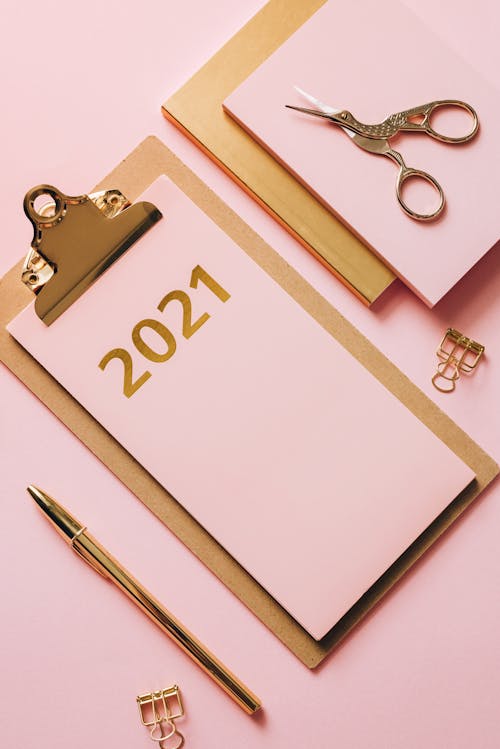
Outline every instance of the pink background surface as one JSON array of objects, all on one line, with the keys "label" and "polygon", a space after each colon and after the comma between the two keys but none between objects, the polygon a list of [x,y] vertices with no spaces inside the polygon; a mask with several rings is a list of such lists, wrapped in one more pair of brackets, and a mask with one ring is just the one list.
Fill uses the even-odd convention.
[{"label": "pink background surface", "polygon": [[[344,3],[331,0],[226,99],[226,110],[330,208],[351,226],[430,307],[437,303],[468,270],[496,243],[500,236],[497,201],[500,190],[500,175],[491,165],[500,163],[500,147],[497,135],[500,112],[500,93],[475,68],[465,49],[461,57],[401,2],[391,0]],[[421,134],[402,134],[390,140],[391,146],[402,154],[407,166],[424,170],[436,178],[443,188],[447,203],[444,213],[434,222],[412,221],[401,209],[394,193],[398,170],[395,164],[359,149],[343,131],[321,120],[286,109],[286,104],[310,108],[311,104],[294,90],[295,84],[332,107],[349,109],[362,123],[379,123],[391,114],[432,101],[454,98],[473,104],[479,115],[480,131],[471,143],[446,145]],[[409,181],[404,194],[410,206],[428,211],[437,206],[435,191],[427,186],[419,203]],[[457,130],[446,129],[442,112],[430,121],[437,129],[462,135],[471,130],[471,118],[459,111]],[[451,116],[451,125],[456,125],[457,111]]]},{"label": "pink background surface", "polygon": [[[316,673],[305,669],[5,368],[0,367],[0,444],[3,511],[1,555],[2,590],[0,714],[2,746],[59,747],[152,746],[136,714],[135,695],[177,681],[184,690],[186,747],[286,748],[301,742],[322,748],[369,749],[497,749],[500,729],[500,554],[498,546],[500,487],[497,482]],[[71,194],[91,186],[148,133],[157,133],[246,220],[487,450],[500,459],[500,340],[500,267],[498,251],[490,253],[432,312],[398,283],[372,311],[364,308],[340,284],[159,115],[159,105],[261,6],[262,2],[220,0],[211,4],[187,0],[145,4],[120,16],[120,3],[88,3],[84,14],[78,6],[30,2],[4,11],[4,39],[1,47],[3,84],[3,239],[0,268],[3,273],[23,255],[31,239],[31,229],[20,208],[25,191],[41,181],[52,182]],[[71,554],[38,515],[24,487],[34,481],[79,513],[99,537],[263,699],[266,711],[255,720],[243,714],[134,607]],[[469,2],[418,3],[448,30],[458,48],[466,44],[470,54],[493,71],[500,67],[495,1],[477,3],[471,16]],[[487,345],[487,357],[473,377],[461,382],[454,396],[441,395],[431,387],[435,346],[450,323]]]},{"label": "pink background surface", "polygon": [[[255,263],[166,177],[159,178],[140,198],[159,207],[164,219],[49,328],[38,318],[31,304],[9,326],[10,333],[126,448],[315,639],[321,639],[447,505],[474,479],[474,473]],[[139,320],[151,317],[169,328],[176,340],[176,351],[167,362],[153,363],[140,354],[131,343],[131,330]],[[110,363],[103,374],[97,363],[119,344],[132,354],[134,381],[147,369],[152,376],[129,400],[123,396],[123,363]],[[181,334],[181,307],[177,301],[159,312],[155,306],[174,288],[190,292],[193,322],[207,312],[211,316],[187,341]],[[191,270],[200,264],[232,295],[224,304],[200,282],[196,290],[188,290]],[[161,337],[146,327],[141,338],[161,354],[168,349]]]}]

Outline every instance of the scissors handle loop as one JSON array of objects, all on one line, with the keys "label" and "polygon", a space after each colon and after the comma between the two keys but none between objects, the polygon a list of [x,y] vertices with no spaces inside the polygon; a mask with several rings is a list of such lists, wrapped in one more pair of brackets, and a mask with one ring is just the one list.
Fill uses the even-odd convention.
[{"label": "scissors handle loop", "polygon": [[[421,221],[429,221],[438,217],[444,209],[445,203],[445,197],[442,189],[440,185],[434,177],[422,170],[407,167],[400,170],[396,185],[396,193],[398,201],[403,210],[412,218]],[[436,208],[432,211],[428,213],[421,213],[414,209],[404,200],[403,193],[404,183],[410,179],[419,179],[427,182],[433,187],[439,198],[439,202]]]},{"label": "scissors handle loop", "polygon": [[[396,195],[399,203],[404,212],[413,219],[421,221],[429,221],[438,217],[444,209],[445,203],[445,198],[444,193],[440,185],[434,177],[426,172],[415,168],[407,167],[400,153],[393,149],[389,149],[384,153],[399,165],[399,172],[396,184]],[[411,179],[419,179],[428,183],[434,190],[437,194],[439,201],[436,208],[428,213],[422,213],[412,208],[405,200],[403,194],[405,183]]]},{"label": "scissors handle loop", "polygon": [[[443,211],[445,204],[445,197],[442,189],[436,179],[426,172],[413,168],[407,166],[401,154],[391,147],[387,139],[374,139],[355,135],[352,140],[357,146],[370,153],[387,157],[397,164],[399,168],[396,184],[396,195],[399,203],[404,212],[409,216],[414,219],[422,221],[428,221],[436,218]],[[406,201],[403,194],[405,183],[411,179],[418,179],[429,184],[438,196],[439,201],[436,208],[428,213],[422,213],[412,208]]]},{"label": "scissors handle loop", "polygon": [[[434,101],[424,105],[410,109],[400,113],[395,116],[404,118],[404,123],[398,128],[402,131],[423,131],[430,136],[442,142],[451,143],[465,143],[472,139],[477,133],[479,126],[479,122],[477,114],[473,107],[463,101],[450,99]],[[451,136],[439,132],[431,125],[432,115],[440,109],[453,109],[461,109],[467,112],[471,120],[471,128],[469,132],[464,135],[458,136]]]}]

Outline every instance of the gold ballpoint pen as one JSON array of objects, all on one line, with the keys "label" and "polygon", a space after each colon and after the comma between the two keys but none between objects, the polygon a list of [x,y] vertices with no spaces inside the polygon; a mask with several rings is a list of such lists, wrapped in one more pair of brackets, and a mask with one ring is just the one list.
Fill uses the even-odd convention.
[{"label": "gold ballpoint pen", "polygon": [[53,499],[38,488],[30,485],[27,490],[64,539],[74,550],[97,571],[116,585],[145,613],[165,632],[220,686],[247,714],[254,714],[261,706],[259,699],[209,651],[157,600],[136,580],[87,532],[86,528]]}]

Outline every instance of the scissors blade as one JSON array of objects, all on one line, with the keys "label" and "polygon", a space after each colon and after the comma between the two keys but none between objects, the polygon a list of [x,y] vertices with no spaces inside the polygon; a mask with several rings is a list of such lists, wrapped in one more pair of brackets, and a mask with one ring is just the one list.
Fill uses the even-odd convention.
[{"label": "scissors blade", "polygon": [[309,94],[299,87],[295,85],[294,88],[300,95],[312,104],[318,109],[327,114],[333,115],[338,114],[343,110],[337,109],[325,104],[315,97]]},{"label": "scissors blade", "polygon": [[[294,87],[297,92],[304,98],[316,107],[321,112],[316,112],[316,110],[305,110],[307,113],[321,115],[320,113],[327,117],[330,115],[336,115],[344,110],[335,108],[324,103],[299,87],[295,85]],[[351,138],[354,138],[355,133],[346,128],[341,125],[339,125],[344,132]],[[299,111],[305,111],[295,107],[289,107],[295,109],[299,109]],[[339,124],[336,120],[334,124]]]},{"label": "scissors blade", "polygon": [[320,111],[316,109],[312,109],[301,107],[286,104],[285,107],[304,113],[324,118],[331,120],[331,115],[325,112]]}]

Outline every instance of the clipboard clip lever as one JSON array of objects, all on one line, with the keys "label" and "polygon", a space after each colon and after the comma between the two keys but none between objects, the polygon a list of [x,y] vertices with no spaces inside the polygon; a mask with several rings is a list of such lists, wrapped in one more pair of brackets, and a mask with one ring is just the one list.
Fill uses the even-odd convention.
[{"label": "clipboard clip lever", "polygon": [[111,189],[74,197],[67,196],[51,185],[40,185],[29,190],[24,199],[24,210],[34,229],[34,237],[24,263],[22,271],[22,281],[36,295],[35,312],[46,325],[50,325],[119,257],[162,217],[161,212],[151,203],[143,201],[132,205],[119,190]]}]

